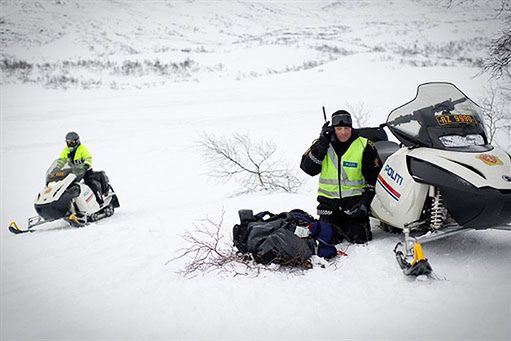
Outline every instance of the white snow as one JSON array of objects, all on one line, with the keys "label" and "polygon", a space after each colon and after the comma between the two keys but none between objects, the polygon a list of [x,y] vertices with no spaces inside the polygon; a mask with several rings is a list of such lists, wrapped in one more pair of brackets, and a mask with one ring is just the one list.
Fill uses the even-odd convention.
[{"label": "white snow", "polygon": [[[178,274],[187,259],[169,262],[183,245],[182,234],[206,216],[217,221],[225,210],[222,232],[229,243],[239,208],[277,212],[300,208],[315,214],[317,179],[299,173],[300,156],[321,130],[323,104],[329,112],[361,102],[370,114],[369,125],[381,124],[392,109],[414,98],[417,85],[429,81],[450,81],[476,100],[489,80],[475,66],[437,54],[410,57],[399,53],[399,47],[477,40],[486,42],[502,28],[502,18],[494,15],[491,2],[484,1],[445,8],[438,1],[420,2],[402,0],[387,3],[372,1],[262,2],[154,2],[148,3],[103,1],[1,2],[2,30],[2,58],[13,57],[35,63],[80,59],[124,61],[154,59],[180,61],[188,57],[200,64],[197,72],[188,80],[138,88],[136,76],[124,78],[125,86],[115,91],[107,85],[92,89],[47,89],[39,83],[15,83],[2,76],[1,97],[1,225],[0,340],[76,339],[434,339],[509,340],[511,336],[511,233],[496,230],[472,231],[424,244],[424,250],[440,280],[413,280],[402,275],[391,251],[399,238],[374,228],[374,240],[365,246],[348,245],[347,254],[327,268],[314,268],[301,275],[263,270],[257,277],[210,273],[188,279]],[[12,235],[5,228],[14,219],[21,225],[34,213],[33,200],[43,185],[45,170],[64,146],[64,135],[75,129],[94,156],[94,169],[106,171],[122,205],[113,217],[77,230],[62,222],[52,222],[34,234]],[[221,184],[205,175],[209,171],[195,145],[203,132],[226,136],[239,131],[254,139],[272,141],[305,182],[298,193],[258,193],[232,197],[239,184]],[[480,58],[486,52],[476,47],[462,51],[469,57]],[[326,44],[350,52],[337,54],[314,48]],[[425,59],[435,61],[419,68],[408,61]],[[206,68],[222,62],[223,66],[212,73]],[[320,61],[312,68],[302,66],[310,61]]]}]

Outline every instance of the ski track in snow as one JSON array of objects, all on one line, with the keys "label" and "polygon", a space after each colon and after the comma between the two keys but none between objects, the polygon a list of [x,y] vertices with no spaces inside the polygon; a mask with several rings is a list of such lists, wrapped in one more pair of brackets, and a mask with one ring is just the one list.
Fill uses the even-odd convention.
[{"label": "ski track in snow", "polygon": [[[205,78],[198,82],[169,83],[164,86],[144,89],[48,90],[35,85],[1,85],[1,254],[0,339],[410,339],[467,339],[506,340],[511,338],[511,234],[505,231],[472,231],[424,244],[424,250],[439,280],[415,280],[402,275],[391,251],[399,238],[373,227],[374,240],[365,246],[349,245],[346,257],[339,257],[333,265],[296,274],[267,271],[255,276],[210,273],[187,280],[177,273],[187,260],[169,262],[183,245],[182,234],[206,216],[216,221],[225,210],[222,232],[229,243],[232,226],[238,221],[237,210],[244,208],[277,212],[300,208],[314,214],[317,179],[300,174],[306,180],[298,193],[253,194],[233,197],[237,184],[219,183],[205,175],[208,170],[196,146],[203,131],[226,137],[236,131],[275,143],[286,161],[298,168],[301,155],[318,133],[322,124],[321,105],[331,112],[348,104],[363,103],[370,113],[370,126],[382,123],[390,110],[414,98],[417,84],[437,80],[451,81],[471,97],[478,99],[486,82],[485,76],[474,77],[480,70],[467,66],[412,67],[395,59],[382,60],[379,53],[363,49],[315,68],[254,78]],[[113,217],[79,229],[70,228],[63,222],[53,222],[32,233],[12,236],[6,228],[11,219],[23,224],[33,214],[33,199],[43,185],[45,171],[64,146],[64,134],[76,129],[94,156],[94,168],[105,170],[122,204]],[[255,40],[268,61],[277,49],[265,45],[286,35],[282,27],[296,26],[302,35],[316,30],[300,28],[324,19],[342,37],[343,31],[332,18],[339,4],[331,3],[332,17],[322,18],[313,11],[304,13],[299,6],[235,3],[219,18],[209,2],[197,2],[196,9],[207,21],[189,17],[185,3],[177,3],[173,34],[195,44],[205,38],[217,57],[225,57],[227,70],[259,70],[257,63],[249,67],[239,61],[250,56]],[[18,33],[24,37],[33,37],[38,43],[22,39],[20,45],[9,45],[8,53],[26,56],[46,51],[40,58],[51,58],[51,44],[41,43],[56,38],[51,34]],[[141,38],[159,25],[140,18],[136,25],[145,28],[138,39],[129,27],[117,30],[125,33],[125,43],[145,52],[152,39]],[[356,42],[359,21],[366,13],[368,23],[378,19],[368,1],[358,9],[350,9],[361,16],[347,21],[349,43]],[[388,21],[366,27],[385,46],[393,46],[396,37],[381,29]],[[474,23],[467,36],[483,29],[473,12],[466,12],[459,23]],[[417,20],[428,24],[430,15],[410,5],[404,9]],[[154,20],[161,5],[154,4],[156,11],[130,4],[131,15],[145,12]],[[242,40],[249,49],[247,54],[230,48],[229,39]],[[310,52],[293,48],[297,62],[315,58]],[[105,39],[93,29],[85,34],[75,33],[81,39]],[[99,14],[94,20],[97,30],[112,32]],[[88,23],[90,5],[85,12],[70,12]],[[443,25],[428,28],[437,31],[451,23],[449,17],[441,15]],[[219,22],[224,22],[224,31],[207,31]],[[31,26],[22,20],[16,27],[30,31]],[[47,17],[38,22],[45,27],[53,25]],[[231,35],[233,27],[244,27],[244,31]],[[408,28],[404,18],[395,30]],[[419,32],[435,40],[425,28]],[[105,10],[115,5],[102,1]],[[32,3],[25,10],[38,12]],[[245,6],[253,6],[257,9],[248,13]],[[287,18],[283,24],[271,19]],[[107,51],[118,45],[104,45]],[[446,36],[456,33],[445,28]],[[30,47],[20,53],[20,46]],[[77,49],[78,56],[86,49]]]}]

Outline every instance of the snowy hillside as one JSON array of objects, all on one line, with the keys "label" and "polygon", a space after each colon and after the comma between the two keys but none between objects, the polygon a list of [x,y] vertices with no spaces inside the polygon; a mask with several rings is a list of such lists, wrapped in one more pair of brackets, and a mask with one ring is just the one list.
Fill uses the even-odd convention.
[{"label": "snowy hillside", "polygon": [[352,55],[374,53],[375,60],[420,66],[481,65],[490,37],[500,32],[503,19],[497,10],[499,6],[490,2],[464,4],[448,8],[440,1],[425,2],[405,1],[384,2],[372,1],[298,1],[255,2],[215,1],[122,2],[106,1],[94,2],[72,1],[20,2],[6,1],[3,7],[2,22],[2,55],[9,82],[17,78],[27,82],[43,83],[47,87],[119,88],[156,86],[167,82],[196,81],[211,78],[241,79],[317,68]]},{"label": "snowy hillside", "polygon": [[[187,259],[169,262],[184,245],[181,236],[204,217],[218,221],[225,210],[222,228],[225,243],[230,243],[232,226],[238,222],[237,211],[243,208],[276,212],[299,208],[315,214],[317,179],[308,177],[298,169],[301,154],[317,136],[323,123],[321,105],[330,113],[341,108],[364,108],[369,126],[383,123],[390,110],[414,98],[417,85],[429,81],[451,81],[476,101],[489,83],[478,67],[493,36],[502,30],[504,22],[491,1],[471,2],[446,8],[442,1],[170,1],[166,2],[72,1],[2,1],[0,17],[1,69],[1,230],[0,340],[76,339],[404,339],[509,340],[511,336],[511,232],[490,230],[468,232],[423,245],[438,280],[417,281],[402,276],[391,250],[400,238],[373,227],[374,240],[365,246],[347,245],[348,257],[340,257],[328,268],[315,268],[301,274],[264,270],[259,275],[237,276],[212,272],[189,280],[178,274]],[[44,172],[64,146],[64,135],[71,130],[77,131],[94,156],[94,169],[106,171],[122,205],[113,217],[79,229],[69,228],[64,221],[50,223],[38,232],[12,236],[6,228],[13,219],[24,226],[28,217],[35,215],[32,201],[44,185]],[[209,170],[196,145],[204,132],[221,136],[243,133],[258,141],[271,141],[304,182],[297,193],[256,193],[233,196],[240,184],[219,183],[207,175]]]}]

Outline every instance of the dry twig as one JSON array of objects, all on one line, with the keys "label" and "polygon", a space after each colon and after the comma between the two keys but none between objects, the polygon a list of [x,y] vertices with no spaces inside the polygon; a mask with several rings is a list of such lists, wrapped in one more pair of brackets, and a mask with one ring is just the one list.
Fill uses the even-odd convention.
[{"label": "dry twig", "polygon": [[497,84],[491,83],[487,92],[487,96],[481,100],[481,104],[486,125],[489,143],[493,142],[496,135],[501,131],[508,136],[511,134],[511,115],[507,112],[505,103],[506,101],[505,96]]},{"label": "dry twig", "polygon": [[295,192],[301,184],[301,180],[294,174],[290,167],[285,164],[282,160],[276,157],[276,147],[273,143],[265,142],[254,142],[248,136],[239,134],[234,134],[229,138],[221,138],[210,135],[204,133],[198,143],[199,148],[202,152],[203,156],[210,165],[210,170],[209,175],[225,182],[232,180],[236,181],[242,187],[239,192],[241,194],[259,191],[267,191],[272,192],[282,190],[288,192]]},{"label": "dry twig", "polygon": [[181,236],[187,245],[177,251],[180,254],[166,262],[166,264],[181,259],[186,259],[188,260],[183,269],[177,272],[186,277],[194,277],[200,274],[205,274],[211,272],[216,272],[222,274],[229,274],[233,276],[239,276],[239,275],[256,277],[263,271],[278,272],[282,272],[293,275],[300,275],[304,274],[307,267],[288,266],[280,264],[272,264],[266,265],[255,263],[249,255],[242,255],[236,252],[232,244],[228,244],[223,241],[224,237],[221,233],[223,220],[225,211],[222,211],[220,219],[216,222],[209,218],[203,219],[197,224],[194,224],[194,228],[193,232],[187,231]]}]

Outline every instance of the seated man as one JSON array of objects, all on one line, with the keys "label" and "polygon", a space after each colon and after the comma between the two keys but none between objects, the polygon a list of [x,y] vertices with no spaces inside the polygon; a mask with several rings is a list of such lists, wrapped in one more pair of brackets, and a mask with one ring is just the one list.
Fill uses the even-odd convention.
[{"label": "seated man", "polygon": [[99,205],[103,205],[104,201],[102,195],[103,192],[107,191],[108,185],[104,176],[99,177],[96,173],[92,171],[92,157],[89,151],[80,141],[79,135],[75,132],[69,132],[66,136],[66,146],[59,156],[59,160],[69,160],[74,164],[83,167],[85,172],[84,178],[84,182],[90,187],[94,194]]}]

